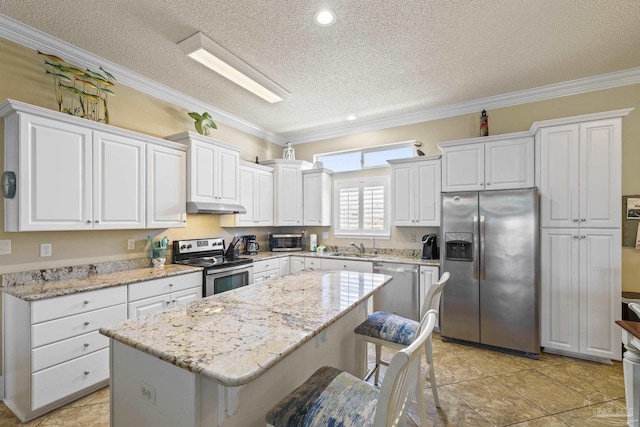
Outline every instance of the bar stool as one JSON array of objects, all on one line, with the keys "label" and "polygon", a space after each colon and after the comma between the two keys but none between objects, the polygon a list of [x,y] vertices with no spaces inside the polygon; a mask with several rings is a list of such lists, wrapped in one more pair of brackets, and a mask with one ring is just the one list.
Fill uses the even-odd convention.
[{"label": "bar stool", "polygon": [[[385,346],[397,349],[404,348],[413,342],[421,325],[426,321],[426,312],[431,311],[439,312],[440,301],[442,292],[450,277],[450,272],[444,272],[439,281],[432,284],[425,297],[422,309],[421,323],[400,316],[380,311],[373,313],[353,331],[360,336],[365,342],[374,344],[376,349],[376,364],[372,372],[367,373],[367,379],[373,372],[375,375],[375,385],[379,382],[380,365],[388,366],[388,362],[381,359],[381,347]],[[416,397],[422,426],[427,425],[426,406],[422,384],[428,378],[430,382],[436,407],[440,407],[435,375],[432,350],[432,340],[430,336],[424,345],[426,365],[425,370],[421,372],[417,386]]]},{"label": "bar stool", "polygon": [[400,421],[406,421],[412,390],[415,390],[420,368],[420,354],[422,347],[430,339],[437,317],[436,311],[429,311],[425,317],[425,322],[421,326],[417,337],[409,346],[402,349],[393,356],[381,387],[378,388],[352,375],[330,367],[320,368],[306,381],[269,411],[266,417],[267,427],[318,427],[334,426],[383,427],[403,425]]}]

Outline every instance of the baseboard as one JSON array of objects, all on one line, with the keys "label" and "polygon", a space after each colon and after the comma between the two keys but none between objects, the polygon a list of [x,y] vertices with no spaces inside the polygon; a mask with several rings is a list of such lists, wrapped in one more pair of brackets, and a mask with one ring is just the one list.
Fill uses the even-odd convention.
[{"label": "baseboard", "polygon": [[555,349],[543,348],[544,352],[558,355],[596,362],[604,364],[613,365],[613,363],[611,359],[592,356],[560,350]]}]

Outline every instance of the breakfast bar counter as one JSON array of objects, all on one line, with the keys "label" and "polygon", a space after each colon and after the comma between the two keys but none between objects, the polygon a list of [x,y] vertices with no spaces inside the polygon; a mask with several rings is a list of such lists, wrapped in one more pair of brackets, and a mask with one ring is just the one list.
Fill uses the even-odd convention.
[{"label": "breakfast bar counter", "polygon": [[111,338],[111,413],[113,426],[138,425],[171,426],[263,426],[265,412],[321,366],[330,365],[361,376],[366,368],[366,351],[361,341],[356,339],[353,329],[369,315],[371,298],[379,288],[390,281],[392,277],[379,274],[342,271],[305,271],[279,278],[265,284],[251,285],[193,302],[188,305],[125,322],[115,326],[101,329],[101,333]]}]

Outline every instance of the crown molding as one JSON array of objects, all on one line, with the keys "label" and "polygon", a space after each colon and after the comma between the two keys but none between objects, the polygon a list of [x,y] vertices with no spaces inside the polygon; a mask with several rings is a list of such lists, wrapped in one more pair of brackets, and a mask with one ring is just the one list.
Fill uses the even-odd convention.
[{"label": "crown molding", "polygon": [[534,88],[470,101],[408,114],[370,121],[323,130],[295,134],[286,139],[293,144],[300,144],[378,130],[467,114],[475,113],[483,109],[497,109],[578,94],[628,85],[640,83],[640,67],[559,83]]},{"label": "crown molding", "polygon": [[208,111],[214,120],[239,130],[279,145],[285,145],[285,139],[277,134],[194,98],[116,64],[29,26],[0,13],[0,37],[32,49],[38,50],[65,58],[69,62],[77,66],[95,69],[101,66],[115,76],[119,83],[180,107],[192,111]]}]

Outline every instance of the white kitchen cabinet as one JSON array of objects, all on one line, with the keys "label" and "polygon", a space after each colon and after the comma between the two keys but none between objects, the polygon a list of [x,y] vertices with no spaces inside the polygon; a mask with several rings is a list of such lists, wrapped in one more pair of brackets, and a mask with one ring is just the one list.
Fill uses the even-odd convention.
[{"label": "white kitchen cabinet", "polygon": [[140,316],[156,312],[202,298],[202,273],[198,272],[150,280],[128,285],[127,293],[128,297],[128,314],[129,318],[136,318]]},{"label": "white kitchen cabinet", "polygon": [[244,214],[222,215],[219,223],[224,227],[240,227],[273,226],[274,218],[274,172],[272,168],[244,161],[240,161],[239,166],[239,203],[248,211]]},{"label": "white kitchen cabinet", "polygon": [[186,151],[160,145],[148,144],[147,149],[147,228],[186,228]]},{"label": "white kitchen cabinet", "polygon": [[472,191],[528,188],[534,186],[534,140],[527,131],[518,133],[446,142],[438,144],[442,152],[442,191],[448,192],[461,191]]},{"label": "white kitchen cabinet", "polygon": [[621,293],[621,238],[619,229],[556,229],[548,228],[541,231],[541,345],[548,351],[558,351],[574,355],[579,355],[602,359],[621,360],[620,347],[621,337],[620,328],[613,322],[621,317],[620,297]]},{"label": "white kitchen cabinet", "polygon": [[433,284],[439,280],[439,266],[420,266],[419,269],[420,274],[419,281],[419,286],[420,311],[421,315],[424,307],[424,301],[428,291]]},{"label": "white kitchen cabinet", "polygon": [[168,136],[167,139],[188,145],[187,174],[187,202],[235,204],[237,206],[239,198],[239,154],[241,150],[235,146],[218,141],[212,138],[191,132],[184,132],[179,134]]},{"label": "white kitchen cabinet", "polygon": [[439,156],[424,156],[405,159],[390,160],[387,162],[391,165],[392,207],[392,221],[395,226],[440,226],[441,182],[441,161]]},{"label": "white kitchen cabinet", "polygon": [[291,266],[290,257],[287,256],[279,258],[279,272],[280,276],[285,276],[291,273]]},{"label": "white kitchen cabinet", "polygon": [[295,273],[301,271],[305,269],[305,257],[295,256],[291,256],[290,259],[290,271],[291,273]]},{"label": "white kitchen cabinet", "polygon": [[336,270],[351,271],[367,273],[373,273],[373,263],[369,261],[359,261],[338,259],[326,258],[322,258],[322,270]]},{"label": "white kitchen cabinet", "polygon": [[122,286],[34,301],[26,301],[7,294],[3,295],[4,335],[4,403],[22,422],[28,421],[102,387],[109,382],[109,341],[98,333],[99,328],[127,320],[127,289]]},{"label": "white kitchen cabinet", "polygon": [[299,226],[303,224],[303,192],[302,169],[311,169],[311,164],[307,162],[294,160],[271,160],[260,163],[274,168],[274,226]]},{"label": "white kitchen cabinet", "polygon": [[303,223],[307,226],[331,226],[331,215],[332,211],[331,196],[332,171],[322,168],[317,169],[311,169],[302,171],[303,183]]},{"label": "white kitchen cabinet", "polygon": [[572,228],[577,227],[602,228],[620,228],[621,221],[621,118],[608,119],[541,128],[538,136],[540,148],[540,214],[542,227]]},{"label": "white kitchen cabinet", "polygon": [[255,261],[253,264],[253,276],[255,284],[260,284],[265,283],[276,278],[280,276],[280,262],[278,258],[272,258],[274,259]]},{"label": "white kitchen cabinet", "polygon": [[322,268],[322,259],[313,257],[305,257],[304,260],[304,268],[308,270],[321,270]]}]

